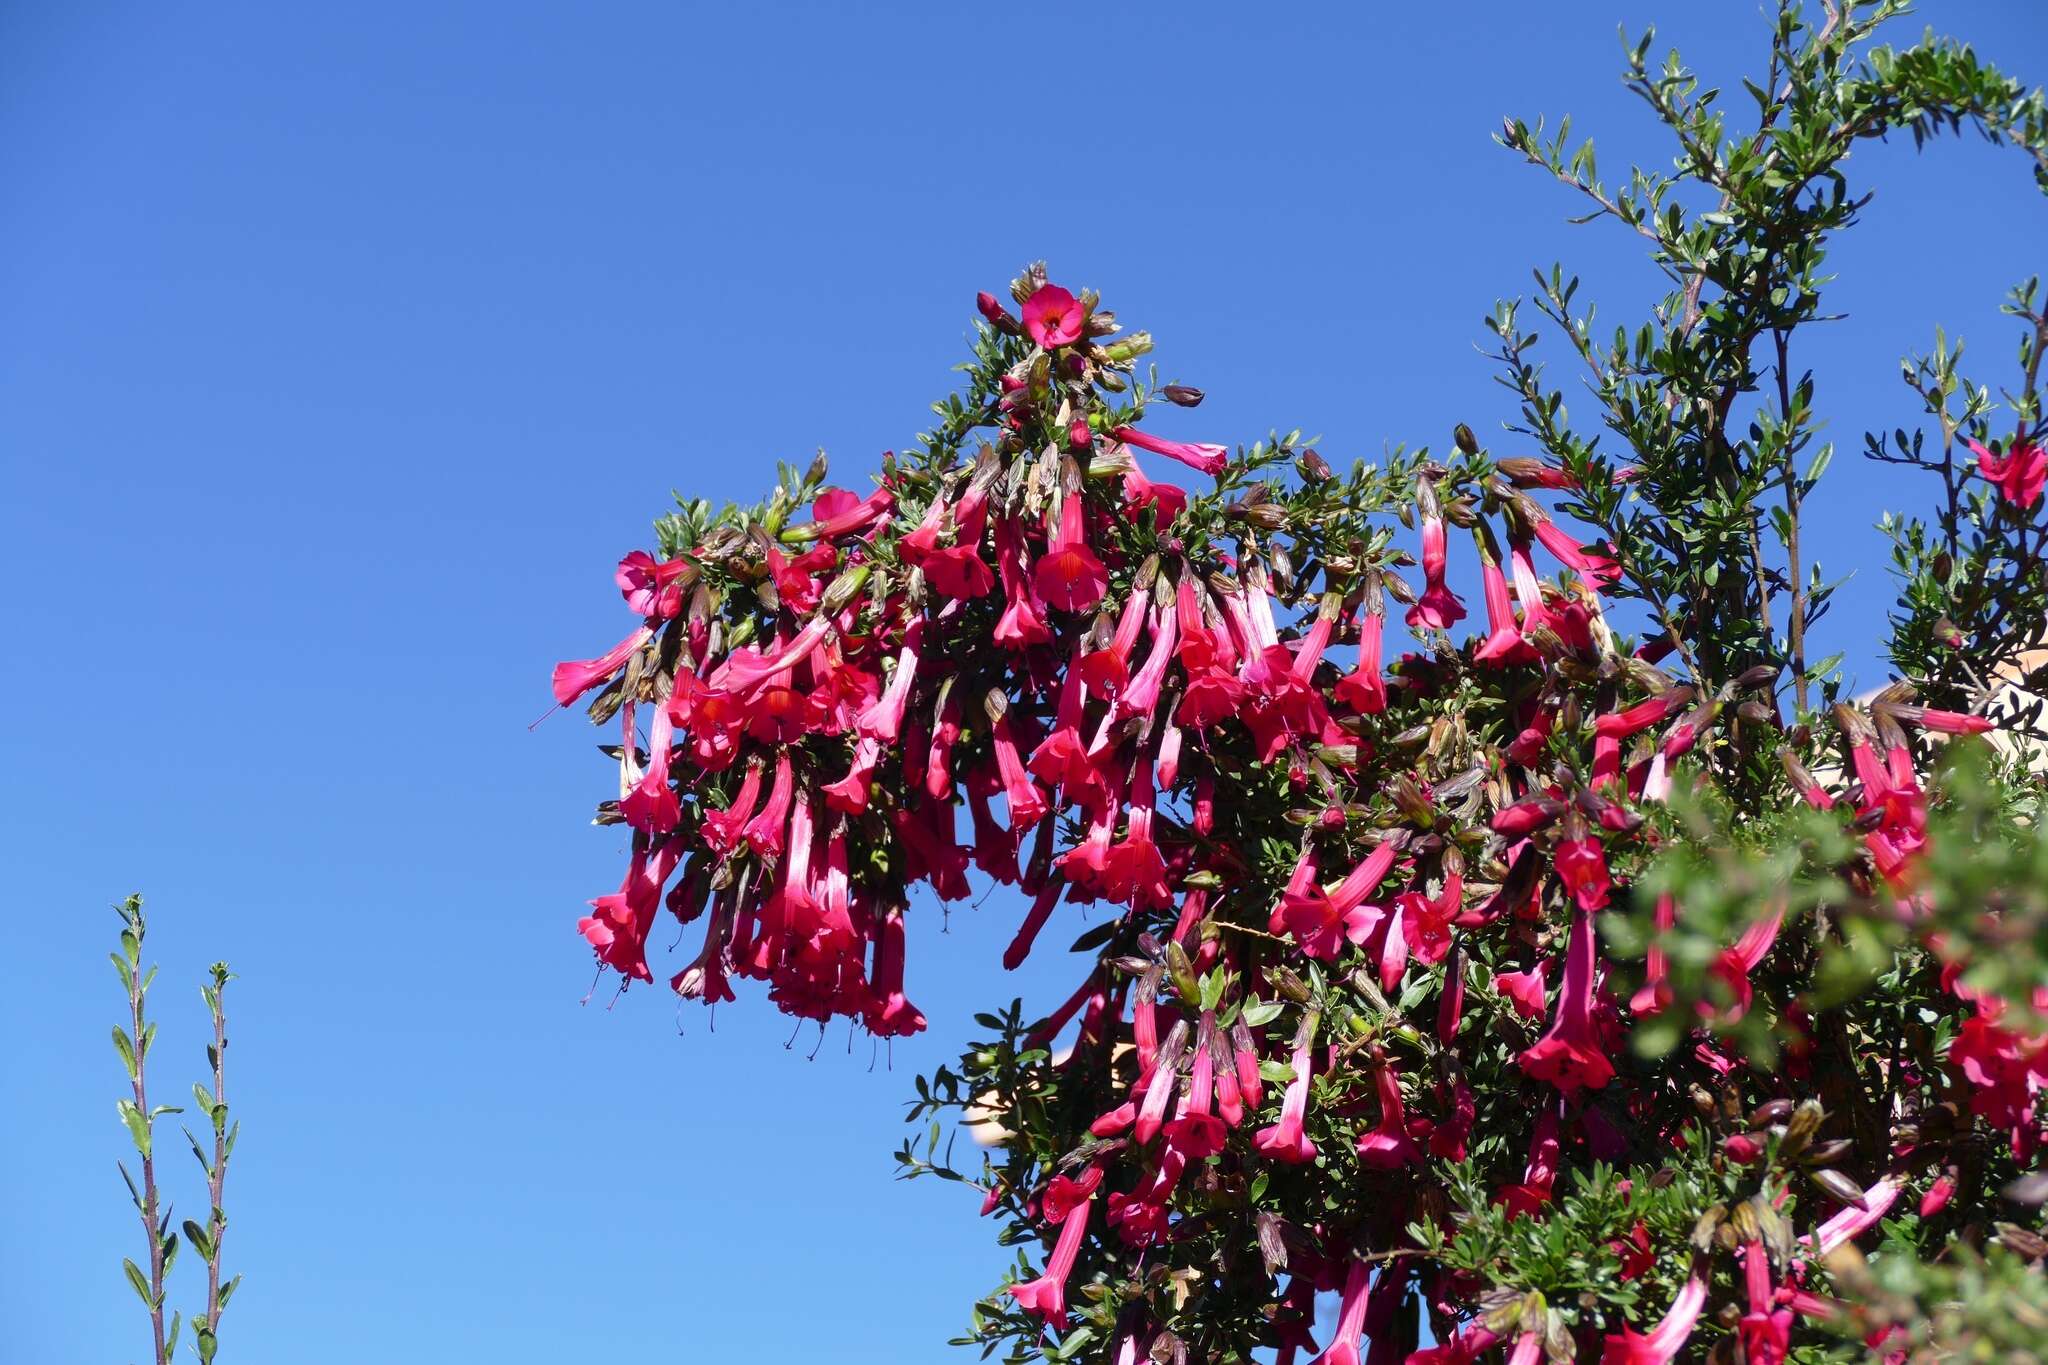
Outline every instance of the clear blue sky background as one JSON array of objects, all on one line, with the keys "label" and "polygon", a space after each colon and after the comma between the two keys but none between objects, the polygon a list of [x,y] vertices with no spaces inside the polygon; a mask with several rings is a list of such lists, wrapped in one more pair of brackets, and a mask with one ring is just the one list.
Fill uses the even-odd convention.
[{"label": "clear blue sky background", "polygon": [[[247,1127],[231,1190],[230,1267],[248,1272],[225,1332],[225,1361],[932,1360],[1006,1262],[960,1189],[890,1182],[909,1076],[957,1053],[974,1008],[1008,994],[995,960],[1018,909],[1007,900],[913,923],[910,984],[934,1028],[887,1059],[836,1031],[813,1062],[758,998],[707,1021],[651,990],[579,1007],[591,973],[573,921],[618,876],[622,840],[585,822],[611,777],[577,716],[532,731],[552,662],[609,645],[627,623],[608,574],[675,488],[738,499],[823,442],[854,478],[916,429],[958,355],[974,296],[1037,255],[1160,336],[1163,368],[1212,392],[1201,412],[1160,418],[1172,435],[1229,441],[1300,423],[1343,459],[1506,415],[1475,344],[1489,303],[1563,255],[1622,319],[1654,281],[1622,234],[1562,224],[1579,206],[1487,141],[1502,113],[1572,112],[1611,168],[1665,152],[1617,81],[1616,21],[1653,21],[1729,87],[1764,51],[1758,5],[1583,1],[1443,6],[560,6],[7,5],[0,9],[0,580],[7,637],[0,832],[10,900],[1,931],[0,1307],[10,1360],[51,1365],[139,1358],[142,1320],[117,1267],[137,1239],[117,1180],[110,900],[149,892],[160,978],[159,1093],[172,1098],[201,1067],[195,982],[214,956],[234,960],[234,1094]],[[1863,568],[1828,633],[1869,683],[1886,587],[1873,518],[1921,495],[1851,458],[1863,430],[1911,420],[1895,359],[1944,323],[1969,335],[1994,379],[2012,348],[1995,308],[2005,284],[2043,265],[2048,216],[2018,157],[1970,142],[1857,156],[1878,201],[1836,254],[1847,321],[1810,350],[1845,455],[1813,509],[1823,562]],[[2048,11],[2035,0],[1941,0],[1923,11],[2036,81],[2048,76]],[[1072,971],[1050,954],[1014,980],[1036,1007],[1063,995]],[[173,1150],[170,1185],[196,1213],[194,1170]]]}]

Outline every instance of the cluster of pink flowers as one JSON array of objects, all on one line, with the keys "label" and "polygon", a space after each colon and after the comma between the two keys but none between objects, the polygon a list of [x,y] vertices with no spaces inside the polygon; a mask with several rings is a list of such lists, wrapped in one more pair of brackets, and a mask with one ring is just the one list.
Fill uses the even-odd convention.
[{"label": "cluster of pink flowers", "polygon": [[[646,946],[659,909],[705,926],[700,948],[670,982],[683,997],[731,1000],[733,977],[763,981],[778,1008],[803,1019],[849,1018],[884,1038],[925,1027],[905,993],[905,913],[916,885],[950,902],[970,895],[970,869],[1031,899],[1005,964],[1019,963],[1060,903],[1110,905],[1144,934],[1150,965],[1098,963],[1037,1035],[1046,1042],[1078,1014],[1083,1042],[1130,1047],[1136,1069],[1090,1130],[1105,1154],[1033,1196],[1054,1244],[1042,1277],[1009,1290],[1018,1305],[1056,1326],[1067,1322],[1067,1283],[1091,1229],[1136,1249],[1172,1239],[1183,1182],[1223,1149],[1276,1170],[1334,1158],[1387,1181],[1389,1229],[1412,1218],[1403,1172],[1466,1153],[1475,1103],[1456,1061],[1468,1046],[1466,952],[1484,940],[1517,964],[1490,976],[1490,991],[1541,1032],[1518,1056],[1531,1093],[1546,1096],[1527,1172],[1499,1201],[1537,1218],[1551,1197],[1561,1126],[1598,1154],[1620,1141],[1583,1095],[1613,1085],[1629,1021],[1669,1009],[1668,962],[1654,949],[1643,989],[1620,1000],[1596,924],[1629,890],[1615,864],[1641,850],[1647,810],[1670,795],[1679,764],[1765,676],[1682,685],[1655,667],[1671,640],[1620,651],[1602,601],[1621,569],[1609,552],[1571,537],[1529,495],[1576,484],[1558,467],[1507,460],[1471,479],[1425,465],[1412,483],[1419,554],[1351,564],[1307,600],[1275,590],[1283,569],[1247,534],[1236,557],[1181,531],[1243,510],[1158,477],[1175,464],[1202,478],[1226,473],[1224,447],[1165,439],[1056,380],[1105,364],[1106,318],[1091,299],[1042,281],[1021,299],[1021,318],[983,294],[981,315],[1018,346],[988,414],[999,441],[949,468],[893,463],[873,493],[821,492],[804,522],[723,528],[663,559],[638,550],[620,562],[616,581],[638,624],[609,652],[555,669],[555,700],[566,705],[594,690],[620,724],[621,795],[602,814],[632,831],[627,875],[579,924],[599,960],[629,980],[652,980]],[[1815,807],[1847,802],[1877,868],[1909,916],[1928,822],[1905,726],[1970,733],[1979,719],[1902,705],[1839,712],[1850,781],[1831,790],[1794,763],[1794,780]],[[1422,972],[1438,977],[1431,1074],[1326,1037],[1310,1008],[1271,1036],[1246,1024],[1243,1005],[1283,999],[1310,963],[1351,968],[1394,999]],[[1338,1290],[1343,1305],[1324,1365],[1347,1363],[1413,1287],[1450,1292],[1423,1264],[1302,1255],[1276,1328],[1284,1362],[1309,1343],[1303,1296]],[[1508,741],[1474,757],[1472,781],[1432,784],[1402,757],[1398,735],[1469,675],[1500,677]],[[1956,1044],[1955,1059],[1993,1121],[2034,1142],[2033,1096],[2048,1076],[2048,1045],[2004,1030],[1988,1008]],[[1274,894],[1235,848],[1225,753],[1285,776],[1301,819],[1293,873]],[[1782,1359],[1787,1314],[1817,1309],[1751,1249],[1742,1338],[1753,1360]],[[1694,1277],[1654,1328],[1609,1336],[1607,1360],[1670,1361],[1693,1332],[1707,1289]],[[1772,917],[1725,947],[1713,970],[1729,998],[1716,1017],[1740,1018],[1781,927]],[[1471,528],[1486,629],[1460,647],[1446,635],[1468,615],[1451,583],[1453,526]],[[1371,1119],[1345,1153],[1324,1152],[1308,1133],[1319,1094]],[[1388,595],[1429,649],[1385,664]],[[1410,1361],[1470,1360],[1497,1340],[1477,1326]],[[1168,967],[1182,958],[1191,973],[1222,973],[1231,997],[1205,1006]],[[2040,470],[2013,451],[2020,502],[2039,496]],[[1876,1220],[1865,1204],[1825,1235],[1851,1237]],[[1677,926],[1685,909],[1667,898],[1655,910],[1659,929]],[[1478,840],[1444,838],[1452,819],[1477,825]],[[1289,1078],[1271,1097],[1261,1067],[1275,1062]],[[1419,561],[1419,591],[1397,573]]]}]

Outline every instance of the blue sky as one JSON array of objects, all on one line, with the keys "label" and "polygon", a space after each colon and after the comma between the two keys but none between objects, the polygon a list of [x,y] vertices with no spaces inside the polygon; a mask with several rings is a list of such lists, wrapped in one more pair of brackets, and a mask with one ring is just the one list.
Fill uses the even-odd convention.
[{"label": "blue sky", "polygon": [[[1037,256],[1159,336],[1161,368],[1212,393],[1171,435],[1233,441],[1300,424],[1342,459],[1497,425],[1509,409],[1475,348],[1490,303],[1563,257],[1619,321],[1655,282],[1622,235],[1563,224],[1578,205],[1487,141],[1502,113],[1572,112],[1610,167],[1665,153],[1617,79],[1616,21],[1649,22],[1730,87],[1764,49],[1759,6],[1583,1],[1458,7],[982,6],[7,6],[0,9],[0,588],[11,645],[0,746],[0,853],[14,889],[0,932],[0,1017],[14,1120],[0,1130],[0,1296],[13,1358],[52,1365],[141,1358],[144,1322],[118,1271],[136,1239],[118,1181],[111,900],[147,891],[161,976],[158,1093],[175,1096],[201,1069],[197,984],[206,961],[233,960],[233,1094],[246,1125],[230,1191],[229,1267],[248,1273],[224,1331],[224,1361],[794,1359],[934,1363],[1007,1260],[957,1187],[891,1183],[909,1077],[957,1053],[974,1010],[1018,992],[1046,1007],[1074,974],[1051,953],[1005,981],[996,962],[1019,910],[1009,899],[912,922],[909,987],[934,1027],[887,1057],[835,1031],[817,1056],[757,997],[707,1019],[650,990],[579,1005],[592,976],[574,919],[619,876],[621,840],[586,823],[609,775],[575,716],[534,729],[554,660],[597,652],[626,625],[608,574],[676,488],[716,498],[756,496],[774,465],[826,445],[849,482],[916,430],[958,356],[974,296]],[[1810,348],[1841,457],[1808,532],[1829,570],[1863,566],[1826,633],[1869,683],[1886,589],[1874,516],[1923,494],[1852,458],[1863,432],[1912,420],[1895,361],[1946,322],[2000,379],[2012,342],[1995,309],[2005,285],[2042,266],[2048,214],[2016,155],[1969,142],[1859,152],[1854,168],[1880,195],[1834,256],[1846,321]],[[2048,13],[2034,0],[1941,0],[1922,12],[2036,81],[2048,75]],[[196,1213],[194,1172],[173,1155],[171,1186]]]}]

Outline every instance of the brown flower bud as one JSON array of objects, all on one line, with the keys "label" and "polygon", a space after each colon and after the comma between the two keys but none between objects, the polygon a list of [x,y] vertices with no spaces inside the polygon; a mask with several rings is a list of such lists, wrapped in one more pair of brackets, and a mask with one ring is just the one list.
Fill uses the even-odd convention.
[{"label": "brown flower bud", "polygon": [[1809,1179],[1819,1188],[1832,1197],[1859,1210],[1867,1210],[1868,1206],[1863,1190],[1854,1180],[1837,1170],[1826,1168],[1818,1168],[1808,1171]]},{"label": "brown flower bud", "polygon": [[1176,405],[1191,408],[1199,406],[1206,396],[1202,389],[1186,385],[1169,383],[1159,390],[1161,396]]},{"label": "brown flower bud", "polygon": [[1787,1132],[1779,1148],[1781,1157],[1789,1159],[1805,1149],[1818,1132],[1826,1116],[1825,1110],[1817,1100],[1809,1098],[1801,1101],[1787,1121]]},{"label": "brown flower bud", "polygon": [[1468,455],[1477,454],[1480,448],[1477,438],[1468,425],[1461,422],[1454,427],[1453,436],[1454,443],[1459,450]]}]

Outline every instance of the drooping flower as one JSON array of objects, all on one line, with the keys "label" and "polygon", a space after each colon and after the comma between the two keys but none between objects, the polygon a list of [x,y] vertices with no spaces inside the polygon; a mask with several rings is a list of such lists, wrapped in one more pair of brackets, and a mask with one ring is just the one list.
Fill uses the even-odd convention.
[{"label": "drooping flower", "polygon": [[1591,911],[1581,908],[1574,916],[1567,952],[1565,973],[1553,1023],[1540,1040],[1521,1054],[1520,1065],[1530,1076],[1547,1081],[1568,1094],[1581,1088],[1603,1088],[1615,1073],[1596,1030],[1593,1015],[1593,989],[1599,954]]},{"label": "drooping flower", "polygon": [[1546,975],[1549,963],[1546,959],[1538,962],[1534,969],[1496,974],[1493,983],[1522,1017],[1531,1019],[1541,1017],[1545,1011],[1547,991]]},{"label": "drooping flower", "polygon": [[553,670],[552,689],[557,704],[567,706],[595,686],[610,679],[653,635],[653,629],[643,625],[602,655],[594,659],[558,663]]},{"label": "drooping flower", "polygon": [[[1770,952],[1783,922],[1784,911],[1782,905],[1773,913],[1747,927],[1734,945],[1722,952],[1709,967],[1709,973],[1728,989],[1731,1004],[1718,1015],[1723,1023],[1732,1023],[1745,1016],[1752,1002],[1753,990],[1749,976]],[[1717,1011],[1703,1001],[1701,1008],[1703,1014],[1714,1016]]]},{"label": "drooping flower", "polygon": [[1447,535],[1444,521],[1432,486],[1425,480],[1418,485],[1421,522],[1422,563],[1425,577],[1425,590],[1405,615],[1410,628],[1447,630],[1466,615],[1462,602],[1446,587]]},{"label": "drooping flower", "polygon": [[1553,854],[1553,864],[1559,877],[1582,911],[1603,909],[1609,899],[1611,884],[1603,846],[1600,841],[1582,833],[1578,836],[1560,841]]},{"label": "drooping flower", "polygon": [[1355,1259],[1349,1263],[1341,1297],[1338,1321],[1329,1345],[1310,1365],[1361,1365],[1361,1345],[1363,1339],[1371,1270],[1367,1261]]},{"label": "drooping flower", "polygon": [[1473,653],[1474,662],[1491,667],[1506,667],[1536,663],[1540,657],[1524,638],[1520,624],[1515,617],[1505,576],[1496,556],[1485,541],[1490,537],[1482,536],[1479,547],[1483,595],[1487,616],[1489,633]]},{"label": "drooping flower", "polygon": [[1305,1016],[1297,1032],[1292,1058],[1293,1076],[1284,1095],[1279,1121],[1255,1134],[1252,1145],[1263,1154],[1285,1164],[1305,1164],[1316,1159],[1317,1147],[1304,1133],[1304,1122],[1311,1077],[1310,1054],[1316,1019],[1312,1012]]},{"label": "drooping flower", "polygon": [[620,801],[619,813],[632,827],[651,833],[665,833],[675,828],[680,818],[680,803],[670,782],[673,724],[668,707],[655,707],[655,716],[650,726],[648,767],[635,788]]},{"label": "drooping flower", "polygon": [[1384,1170],[1397,1169],[1420,1160],[1421,1152],[1407,1132],[1407,1120],[1401,1094],[1398,1071],[1390,1064],[1383,1063],[1375,1069],[1375,1084],[1381,1111],[1378,1125],[1356,1138],[1355,1149],[1362,1165],[1371,1169]]},{"label": "drooping flower", "polygon": [[1549,518],[1538,516],[1532,528],[1535,536],[1556,559],[1577,572],[1590,584],[1597,588],[1608,587],[1620,578],[1620,567],[1611,557],[1588,548],[1560,529]]},{"label": "drooping flower", "polygon": [[1034,1281],[1009,1286],[1007,1291],[1025,1311],[1033,1312],[1044,1322],[1063,1328],[1067,1320],[1065,1286],[1085,1235],[1093,1196],[1102,1179],[1101,1167],[1090,1165],[1077,1179],[1057,1174],[1049,1183],[1041,1206],[1046,1221],[1059,1227],[1058,1237],[1043,1274]]},{"label": "drooping flower", "polygon": [[1062,503],[1058,533],[1034,569],[1032,581],[1038,597],[1052,607],[1070,611],[1087,611],[1100,601],[1107,589],[1107,575],[1101,562],[1086,543],[1083,500],[1078,490],[1068,492]]},{"label": "drooping flower", "polygon": [[1979,473],[1997,486],[2002,497],[2023,510],[2031,509],[2041,497],[2044,485],[2048,485],[2048,449],[2030,441],[2015,441],[2003,455],[1973,439],[1965,438],[1965,443],[1977,455]]},{"label": "drooping flower", "polygon": [[1131,446],[1172,459],[1211,476],[1220,475],[1228,461],[1230,451],[1222,445],[1176,442],[1154,436],[1135,427],[1126,425],[1114,428],[1108,433],[1112,438]]},{"label": "drooping flower", "polygon": [[1087,323],[1087,310],[1075,296],[1063,287],[1049,283],[1040,285],[1022,305],[1021,320],[1025,331],[1036,344],[1048,350],[1072,344],[1085,334]]},{"label": "drooping flower", "polygon": [[1677,1356],[1690,1337],[1706,1300],[1706,1284],[1698,1275],[1687,1278],[1664,1317],[1647,1333],[1640,1333],[1625,1325],[1621,1333],[1606,1335],[1603,1344],[1602,1365],[1666,1365]]}]

